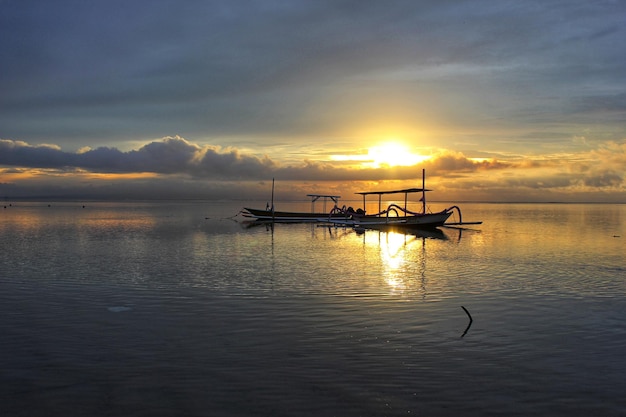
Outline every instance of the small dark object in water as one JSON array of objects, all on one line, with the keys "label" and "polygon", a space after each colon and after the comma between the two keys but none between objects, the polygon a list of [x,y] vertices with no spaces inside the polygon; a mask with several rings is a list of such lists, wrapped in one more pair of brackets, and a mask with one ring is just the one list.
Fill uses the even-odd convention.
[{"label": "small dark object in water", "polygon": [[469,318],[469,320],[470,320],[468,325],[461,337],[464,337],[466,333],[467,333],[471,326],[473,321],[472,317],[467,309],[463,306],[460,307],[465,311]]}]

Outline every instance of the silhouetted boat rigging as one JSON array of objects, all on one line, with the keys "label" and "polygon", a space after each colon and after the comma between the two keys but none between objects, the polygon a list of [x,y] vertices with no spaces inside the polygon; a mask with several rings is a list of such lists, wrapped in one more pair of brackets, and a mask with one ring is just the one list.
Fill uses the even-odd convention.
[{"label": "silhouetted boat rigging", "polygon": [[[460,208],[455,205],[435,213],[427,212],[426,203],[426,192],[433,191],[425,188],[425,172],[423,169],[422,182],[422,187],[387,191],[376,191],[358,192],[363,198],[363,209],[355,209],[345,206],[339,207],[338,202],[341,196],[317,194],[307,194],[312,200],[312,212],[297,212],[275,211],[273,205],[268,205],[265,210],[260,209],[246,208],[242,209],[242,216],[263,222],[292,223],[313,222],[326,223],[337,226],[352,227],[360,229],[381,229],[393,227],[399,229],[420,229],[435,228],[441,226],[475,225],[483,222],[463,222]],[[404,206],[393,203],[388,205],[387,209],[382,209],[382,195],[404,194]],[[408,209],[408,195],[417,193],[421,193],[422,210],[418,213]],[[365,210],[367,196],[378,195],[379,207],[376,214],[367,214]],[[315,212],[315,203],[320,198],[324,198],[324,207],[328,198],[334,202],[334,207],[328,212]],[[446,222],[455,211],[458,213],[459,222]]]}]

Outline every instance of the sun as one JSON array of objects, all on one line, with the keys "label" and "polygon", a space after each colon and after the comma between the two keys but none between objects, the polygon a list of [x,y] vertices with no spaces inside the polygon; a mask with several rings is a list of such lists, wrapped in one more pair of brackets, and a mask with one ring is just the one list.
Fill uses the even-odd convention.
[{"label": "sun", "polygon": [[411,153],[407,146],[399,142],[393,141],[389,141],[373,146],[368,149],[368,165],[375,168],[399,166],[411,166],[419,163],[427,159],[427,156]]},{"label": "sun", "polygon": [[430,156],[425,156],[418,153],[413,153],[402,141],[394,140],[382,142],[365,149],[365,153],[362,149],[358,153],[348,154],[333,154],[329,156],[332,161],[338,161],[342,163],[352,164],[356,167],[370,169],[388,168],[399,166],[411,166],[416,165],[430,158]]}]

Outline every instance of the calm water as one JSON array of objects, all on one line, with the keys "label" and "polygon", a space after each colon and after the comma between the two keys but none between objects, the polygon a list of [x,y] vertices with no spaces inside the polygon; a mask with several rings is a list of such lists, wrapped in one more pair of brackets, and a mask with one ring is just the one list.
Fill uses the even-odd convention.
[{"label": "calm water", "polygon": [[[469,230],[443,229],[439,234],[420,236],[323,228],[312,225],[278,225],[247,228],[229,217],[237,213],[243,203],[85,203],[15,203],[0,212],[0,416],[513,416],[620,416],[626,413],[626,205],[557,205],[463,204],[463,219],[486,222]],[[464,336],[469,320],[461,305],[473,315],[473,323]]]}]

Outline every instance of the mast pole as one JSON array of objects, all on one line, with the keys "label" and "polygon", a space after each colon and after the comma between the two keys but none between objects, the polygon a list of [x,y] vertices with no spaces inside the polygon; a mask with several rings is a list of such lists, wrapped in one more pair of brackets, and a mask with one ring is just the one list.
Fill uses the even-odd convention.
[{"label": "mast pole", "polygon": [[422,213],[425,214],[426,214],[426,209],[425,184],[425,169],[422,169],[422,198],[423,208]]},{"label": "mast pole", "polygon": [[275,218],[274,201],[274,190],[275,178],[273,178],[272,181],[272,185],[271,202],[272,220],[273,223]]},{"label": "mast pole", "polygon": [[408,194],[408,192],[405,192],[404,207],[404,215],[406,215],[407,211]]}]

